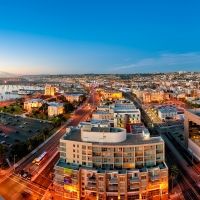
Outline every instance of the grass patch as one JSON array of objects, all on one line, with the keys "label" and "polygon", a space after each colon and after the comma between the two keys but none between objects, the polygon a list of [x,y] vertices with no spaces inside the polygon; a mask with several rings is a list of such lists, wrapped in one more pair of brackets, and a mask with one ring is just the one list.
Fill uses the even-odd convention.
[{"label": "grass patch", "polygon": [[0,111],[3,112],[11,114],[23,114],[23,111],[21,107],[19,106],[15,106],[11,105],[9,106],[5,106],[0,108]]}]

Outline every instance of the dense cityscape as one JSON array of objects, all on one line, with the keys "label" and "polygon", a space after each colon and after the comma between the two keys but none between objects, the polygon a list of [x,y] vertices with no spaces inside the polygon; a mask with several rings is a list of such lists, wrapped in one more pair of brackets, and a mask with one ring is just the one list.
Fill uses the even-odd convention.
[{"label": "dense cityscape", "polygon": [[85,1],[77,0],[44,0],[40,1],[14,0],[0,1],[0,200],[163,200],[200,200],[200,55],[200,11],[200,1],[161,1],[105,0],[97,1],[89,0]]},{"label": "dense cityscape", "polygon": [[139,199],[199,199],[200,191],[200,167],[199,142],[200,90],[199,85],[200,73],[179,71],[175,73],[133,74],[116,74],[54,75],[1,78],[0,83],[1,94],[0,109],[0,145],[1,149],[0,193],[3,199],[85,199],[89,200],[120,199],[126,200]]}]

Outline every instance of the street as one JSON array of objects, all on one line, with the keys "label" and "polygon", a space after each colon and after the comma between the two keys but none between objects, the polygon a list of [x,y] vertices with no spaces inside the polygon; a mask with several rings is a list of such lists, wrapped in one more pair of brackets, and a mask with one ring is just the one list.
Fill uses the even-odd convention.
[{"label": "street", "polygon": [[[41,199],[51,182],[49,178],[49,173],[53,171],[53,166],[57,161],[59,157],[59,153],[55,154],[55,158],[48,156],[44,163],[36,167],[35,164],[32,163],[33,159],[40,155],[42,152],[46,151],[50,153],[57,151],[59,144],[59,139],[64,135],[66,131],[66,126],[59,131],[55,137],[54,137],[47,143],[36,153],[33,155],[17,168],[12,174],[8,174],[8,177],[0,183],[0,194],[4,199],[9,200],[14,199],[12,200],[24,199],[24,195],[25,195],[30,199],[34,200]],[[88,106],[84,108],[79,108],[72,117],[73,120],[68,123],[67,126],[76,126],[82,121],[86,120],[88,116],[92,113],[93,109]],[[38,176],[33,182],[29,180],[24,179],[17,174],[23,169],[27,172],[29,170],[35,174],[38,173]],[[94,91],[94,96],[92,92],[88,99],[88,103],[95,106],[98,105],[99,99],[98,95]],[[48,161],[50,159],[52,159],[50,163],[42,170],[41,170]],[[30,194],[28,194],[23,194],[27,192],[28,189]]]}]

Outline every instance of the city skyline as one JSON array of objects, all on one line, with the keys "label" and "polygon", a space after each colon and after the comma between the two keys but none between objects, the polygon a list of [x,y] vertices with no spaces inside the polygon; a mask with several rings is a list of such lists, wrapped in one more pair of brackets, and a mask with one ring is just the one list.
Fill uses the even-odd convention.
[{"label": "city skyline", "polygon": [[115,1],[87,2],[75,1],[71,2],[61,1],[55,3],[52,1],[35,2],[17,1],[19,2],[12,1],[13,4],[5,2],[1,3],[0,14],[0,75],[5,76],[14,75],[35,74],[49,74],[104,73],[143,73],[185,71],[199,71],[200,61],[200,51],[198,38],[200,31],[198,20],[200,16],[198,10],[200,3],[196,1],[191,3],[179,1],[174,2],[170,1],[166,3],[154,1],[150,3],[148,1],[140,2],[124,1],[126,2]]}]

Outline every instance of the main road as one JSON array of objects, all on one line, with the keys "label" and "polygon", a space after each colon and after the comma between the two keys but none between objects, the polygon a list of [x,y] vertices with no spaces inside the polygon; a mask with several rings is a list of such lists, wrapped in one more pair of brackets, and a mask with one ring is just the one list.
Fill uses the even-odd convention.
[{"label": "main road", "polygon": [[[24,199],[25,195],[29,199],[41,199],[49,185],[52,183],[49,176],[50,172],[52,172],[54,164],[56,163],[59,158],[59,152],[56,151],[59,145],[59,141],[61,137],[65,134],[66,130],[66,125],[47,143],[44,146],[28,159],[23,162],[12,174],[8,174],[4,181],[0,182],[0,195],[6,200],[17,200]],[[67,126],[77,126],[81,121],[85,121],[99,103],[99,97],[96,92],[92,90],[84,106],[77,109],[75,113],[71,118],[70,123],[69,120]],[[35,166],[32,162],[34,158],[40,155],[43,151],[48,151],[49,155],[45,161],[45,162],[38,166]],[[31,173],[35,176],[35,180],[32,181],[19,177],[18,174],[22,169]]]}]

